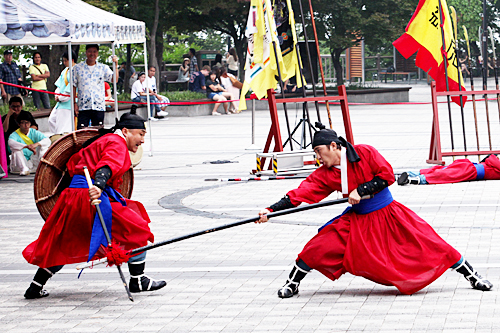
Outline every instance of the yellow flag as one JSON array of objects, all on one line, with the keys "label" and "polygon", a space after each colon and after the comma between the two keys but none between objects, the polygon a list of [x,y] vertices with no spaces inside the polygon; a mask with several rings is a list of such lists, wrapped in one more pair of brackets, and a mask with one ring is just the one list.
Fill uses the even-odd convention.
[{"label": "yellow flag", "polygon": [[[406,29],[406,33],[393,43],[396,48],[405,58],[409,58],[413,54],[418,51],[416,59],[416,66],[427,72],[436,82],[436,87],[438,91],[446,91],[446,78],[444,66],[444,58],[447,59],[448,86],[450,91],[458,91],[459,74],[460,76],[461,90],[465,90],[461,73],[458,69],[458,61],[455,49],[455,43],[451,19],[446,0],[441,0],[441,5],[443,17],[444,47],[442,41],[442,35],[440,24],[439,0],[420,0],[416,10]],[[459,104],[459,96],[452,99]]]},{"label": "yellow flag", "polygon": [[[246,105],[245,96],[251,87],[259,100],[267,95],[267,89],[276,89],[277,85],[278,65],[279,62],[282,76],[287,74],[283,64],[283,60],[278,40],[273,10],[269,0],[251,0],[250,10],[245,33],[248,39],[248,43],[245,70],[245,78],[241,92],[239,110],[246,110]],[[276,55],[273,46],[273,41],[276,47]]]}]

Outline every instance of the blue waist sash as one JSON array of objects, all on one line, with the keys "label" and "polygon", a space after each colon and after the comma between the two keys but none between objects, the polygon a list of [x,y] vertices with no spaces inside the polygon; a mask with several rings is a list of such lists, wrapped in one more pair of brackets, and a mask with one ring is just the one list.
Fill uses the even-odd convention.
[{"label": "blue waist sash", "polygon": [[[110,201],[110,197],[124,206],[126,206],[126,202],[123,196],[110,186],[106,185],[106,186],[100,197],[101,202],[99,205],[108,233],[111,238],[112,216],[112,209]],[[97,212],[96,213],[94,219],[90,244],[88,261],[90,261],[98,250],[101,244],[105,247],[109,244],[108,243]],[[85,176],[81,175],[75,175],[72,179],[69,188],[89,188]],[[93,184],[94,180],[92,180]]]},{"label": "blue waist sash", "polygon": [[485,173],[485,169],[483,164],[481,163],[473,163],[476,169],[477,174],[476,179],[476,180],[480,180],[484,179]]},{"label": "blue waist sash", "polygon": [[348,206],[343,213],[335,217],[328,222],[320,228],[318,230],[319,233],[323,228],[332,223],[343,215],[347,213],[352,211],[357,214],[365,215],[383,208],[389,205],[393,200],[390,190],[386,187],[381,191],[373,196],[373,198],[361,200],[359,203],[352,206]]}]

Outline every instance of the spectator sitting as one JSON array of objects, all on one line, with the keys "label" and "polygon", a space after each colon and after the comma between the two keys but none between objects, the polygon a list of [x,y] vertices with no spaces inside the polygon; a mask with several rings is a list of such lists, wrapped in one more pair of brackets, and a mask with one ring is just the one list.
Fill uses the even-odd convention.
[{"label": "spectator sitting", "polygon": [[114,99],[112,96],[111,88],[108,82],[104,82],[105,96],[105,103],[106,107],[111,107],[113,104],[114,106]]},{"label": "spectator sitting", "polygon": [[21,74],[18,65],[12,61],[12,51],[7,49],[4,53],[4,62],[0,66],[0,84],[1,94],[4,104],[6,104],[10,101],[11,97],[17,96],[17,97],[21,98],[22,104],[24,106],[24,102],[22,99],[21,92],[19,88],[8,85],[3,86],[2,82],[20,85],[22,84]]},{"label": "spectator sitting", "polygon": [[[223,103],[226,114],[235,113],[236,108],[233,102],[231,102],[232,109],[228,108],[227,100],[231,100],[232,96],[225,88],[221,86],[217,78],[217,73],[214,69],[210,75],[206,82],[206,87],[207,97],[211,100],[218,101]],[[216,111],[221,103],[215,103],[213,108],[212,115],[222,115]]]},{"label": "spectator sitting", "polygon": [[228,53],[227,56],[227,64],[228,72],[236,77],[237,77],[238,73],[238,57],[236,52],[234,48],[230,48]]},{"label": "spectator sitting", "polygon": [[47,150],[51,143],[50,139],[37,130],[31,128],[31,115],[28,113],[21,113],[17,118],[20,128],[18,129],[9,136],[8,145],[12,153],[10,167],[10,171],[13,173],[18,173],[22,176],[28,175],[32,172],[35,172],[37,168],[41,158]]},{"label": "spectator sitting", "polygon": [[[138,80],[134,83],[132,87],[131,92],[132,101],[138,103],[147,103],[147,87],[145,82],[146,78],[146,74],[143,72],[138,72]],[[154,95],[150,95],[150,114],[149,119],[152,121],[157,121],[164,117],[157,114],[155,114],[155,108],[157,108],[157,105],[153,104],[158,102]]]},{"label": "spectator sitting", "polygon": [[192,75],[194,73],[199,71],[199,69],[196,56],[195,55],[196,52],[194,48],[190,48],[189,50],[190,62],[190,75]]},{"label": "spectator sitting", "polygon": [[9,109],[8,113],[1,118],[3,127],[4,135],[4,141],[6,149],[6,158],[9,162],[9,156],[10,152],[8,148],[8,139],[10,135],[19,128],[19,124],[17,118],[22,114],[27,114],[28,117],[30,117],[31,127],[38,130],[38,126],[31,113],[22,110],[22,99],[17,96],[13,96],[9,101]]},{"label": "spectator sitting", "polygon": [[207,65],[203,67],[201,71],[195,72],[191,74],[189,84],[189,90],[195,92],[205,93],[206,91],[205,81],[205,77],[209,75],[210,71],[210,67]]},{"label": "spectator sitting", "polygon": [[184,58],[182,65],[179,68],[178,77],[176,81],[177,82],[188,82],[189,80],[189,75],[190,59],[188,58]]},{"label": "spectator sitting", "polygon": [[[55,95],[55,100],[57,103],[53,110],[52,110],[48,120],[49,128],[52,133],[59,134],[71,132],[73,128],[72,125],[73,115],[71,111],[71,105],[70,96]],[[69,57],[67,52],[65,52],[62,57],[64,66],[66,67],[61,73],[55,84],[57,88],[54,92],[63,94],[70,95],[71,91],[69,65]],[[72,51],[72,62],[74,67],[77,60],[77,54]]]},{"label": "spectator sitting", "polygon": [[222,67],[221,70],[221,74],[219,79],[221,84],[231,95],[231,100],[236,100],[236,101],[232,103],[236,106],[236,108],[235,112],[237,113],[242,112],[238,110],[239,102],[240,90],[242,86],[241,82],[238,81],[235,76],[229,73],[226,69],[227,68]]},{"label": "spectator sitting", "polygon": [[156,102],[159,103],[165,103],[163,104],[158,104],[154,106],[157,110],[157,115],[163,117],[167,116],[169,114],[165,110],[168,106],[170,102],[170,101],[166,96],[160,95],[158,94],[158,90],[157,88],[155,75],[156,71],[156,69],[154,66],[150,66],[148,70],[148,78],[147,82],[149,87],[149,93],[156,98]]},{"label": "spectator sitting", "polygon": [[37,110],[41,109],[41,101],[44,109],[50,109],[50,102],[48,94],[40,91],[47,91],[47,80],[50,76],[49,67],[45,64],[41,63],[42,59],[40,51],[33,54],[33,60],[34,64],[29,67],[29,73],[31,76],[33,89],[42,90],[38,91],[33,90],[32,93],[33,101]]}]

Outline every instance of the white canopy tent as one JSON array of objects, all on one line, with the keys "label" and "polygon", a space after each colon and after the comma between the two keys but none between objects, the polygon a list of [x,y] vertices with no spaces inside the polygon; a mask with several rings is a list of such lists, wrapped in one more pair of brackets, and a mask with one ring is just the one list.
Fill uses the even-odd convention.
[{"label": "white canopy tent", "polygon": [[[143,43],[145,68],[147,68],[147,49],[145,33],[145,22],[130,19],[99,9],[80,0],[0,0],[0,45],[41,45],[68,44],[70,70],[72,69],[71,44],[112,44],[113,55],[115,55],[115,46],[122,44]],[[118,111],[116,81],[114,82],[115,114],[118,118]],[[150,103],[149,89],[147,99],[148,115]],[[75,99],[71,90],[71,100]],[[114,75],[118,75],[114,66]],[[72,84],[73,76],[69,76]]]}]

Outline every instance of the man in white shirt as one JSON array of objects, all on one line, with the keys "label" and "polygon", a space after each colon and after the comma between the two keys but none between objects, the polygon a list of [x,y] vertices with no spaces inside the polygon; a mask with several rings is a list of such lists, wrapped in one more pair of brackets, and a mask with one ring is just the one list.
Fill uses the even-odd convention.
[{"label": "man in white shirt", "polygon": [[[104,113],[106,109],[105,102],[104,81],[110,82],[117,81],[117,76],[113,78],[113,71],[106,65],[97,62],[100,47],[96,44],[90,44],[86,46],[86,61],[77,64],[73,68],[74,95],[75,97],[78,89],[78,99],[74,101],[75,107],[75,112],[78,117],[78,129],[90,126],[104,126]],[[113,56],[112,61],[114,62],[114,66],[118,67],[118,57]]]},{"label": "man in white shirt", "polygon": [[149,91],[150,95],[155,97],[156,98],[158,103],[167,103],[165,104],[159,104],[155,105],[155,106],[157,110],[157,115],[160,116],[166,116],[169,114],[165,110],[170,102],[168,98],[164,96],[158,94],[158,90],[157,88],[155,75],[156,71],[156,69],[154,66],[150,66],[148,70],[148,83]]}]

